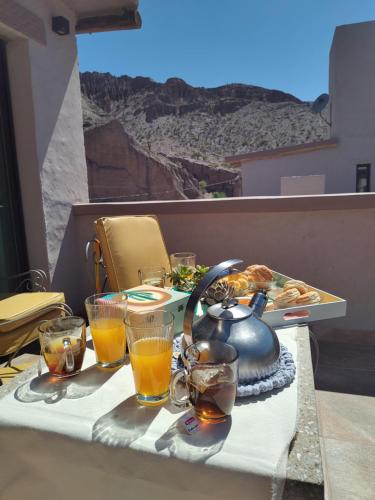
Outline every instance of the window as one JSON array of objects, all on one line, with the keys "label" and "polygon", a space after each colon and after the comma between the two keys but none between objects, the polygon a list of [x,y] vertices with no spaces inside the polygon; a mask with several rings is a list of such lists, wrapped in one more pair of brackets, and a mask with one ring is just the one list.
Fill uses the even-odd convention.
[{"label": "window", "polygon": [[369,192],[370,190],[370,174],[371,164],[358,164],[356,167],[356,192]]},{"label": "window", "polygon": [[325,192],[325,174],[321,175],[294,176],[288,177],[281,177],[281,196],[311,195],[324,194]]}]

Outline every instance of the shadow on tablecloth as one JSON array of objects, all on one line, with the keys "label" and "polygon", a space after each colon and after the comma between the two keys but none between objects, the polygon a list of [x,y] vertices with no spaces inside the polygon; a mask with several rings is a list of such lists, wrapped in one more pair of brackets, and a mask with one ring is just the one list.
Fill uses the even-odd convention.
[{"label": "shadow on tablecloth", "polygon": [[134,441],[144,435],[151,424],[162,408],[161,406],[153,407],[142,406],[138,404],[135,394],[124,401],[109,412],[98,419],[94,425],[92,435],[92,440],[111,446],[118,446],[123,447],[128,446]]},{"label": "shadow on tablecloth", "polygon": [[199,430],[189,435],[184,424],[189,415],[194,416],[193,410],[189,410],[176,421],[155,443],[156,451],[160,452],[167,449],[170,457],[176,457],[184,459],[190,462],[205,462],[214,455],[220,452],[229,433],[232,423],[230,416],[225,422],[216,424],[200,423]]},{"label": "shadow on tablecloth", "polygon": [[67,378],[59,378],[51,376],[49,373],[45,373],[40,376],[35,377],[18,387],[15,392],[14,396],[16,400],[25,403],[30,403],[39,401],[43,401],[48,404],[52,404],[56,403],[62,399],[77,399],[89,396],[106,383],[112,376],[116,370],[105,370],[93,365],[84,370],[77,375]]}]

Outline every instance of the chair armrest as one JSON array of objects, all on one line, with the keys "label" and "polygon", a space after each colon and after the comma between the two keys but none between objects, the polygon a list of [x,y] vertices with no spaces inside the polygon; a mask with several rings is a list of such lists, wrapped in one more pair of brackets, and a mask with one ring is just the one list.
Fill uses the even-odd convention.
[{"label": "chair armrest", "polygon": [[21,290],[30,291],[46,291],[48,282],[47,276],[44,270],[38,269],[32,269],[25,272],[5,277],[0,276],[0,281],[16,282],[21,280],[15,287],[13,291],[16,293]]}]

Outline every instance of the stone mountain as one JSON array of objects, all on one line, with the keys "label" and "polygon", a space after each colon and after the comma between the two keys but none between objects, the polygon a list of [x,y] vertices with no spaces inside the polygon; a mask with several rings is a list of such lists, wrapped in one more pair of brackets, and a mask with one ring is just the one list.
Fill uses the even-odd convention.
[{"label": "stone mountain", "polygon": [[170,78],[164,83],[159,83],[145,77],[132,78],[127,76],[115,77],[108,73],[81,73],[86,153],[91,201],[97,199],[127,201],[142,199],[176,199],[210,197],[217,195],[238,196],[241,192],[239,172],[225,165],[224,156],[324,139],[328,134],[327,126],[319,116],[311,114],[311,105],[287,93],[244,84],[230,84],[215,88],[196,88],[177,78]]}]

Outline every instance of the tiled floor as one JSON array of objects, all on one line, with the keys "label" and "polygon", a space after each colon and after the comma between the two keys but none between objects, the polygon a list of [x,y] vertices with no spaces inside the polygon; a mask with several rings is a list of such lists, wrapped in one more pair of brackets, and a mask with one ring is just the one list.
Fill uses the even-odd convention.
[{"label": "tiled floor", "polygon": [[325,491],[327,500],[375,500],[375,398],[371,397],[322,391],[316,391],[320,427],[322,451],[325,473]]},{"label": "tiled floor", "polygon": [[314,329],[319,343],[319,358],[318,369],[315,377],[316,389],[321,390],[367,396],[375,396],[375,332],[348,331],[344,332],[338,331],[326,332],[322,335]]}]

